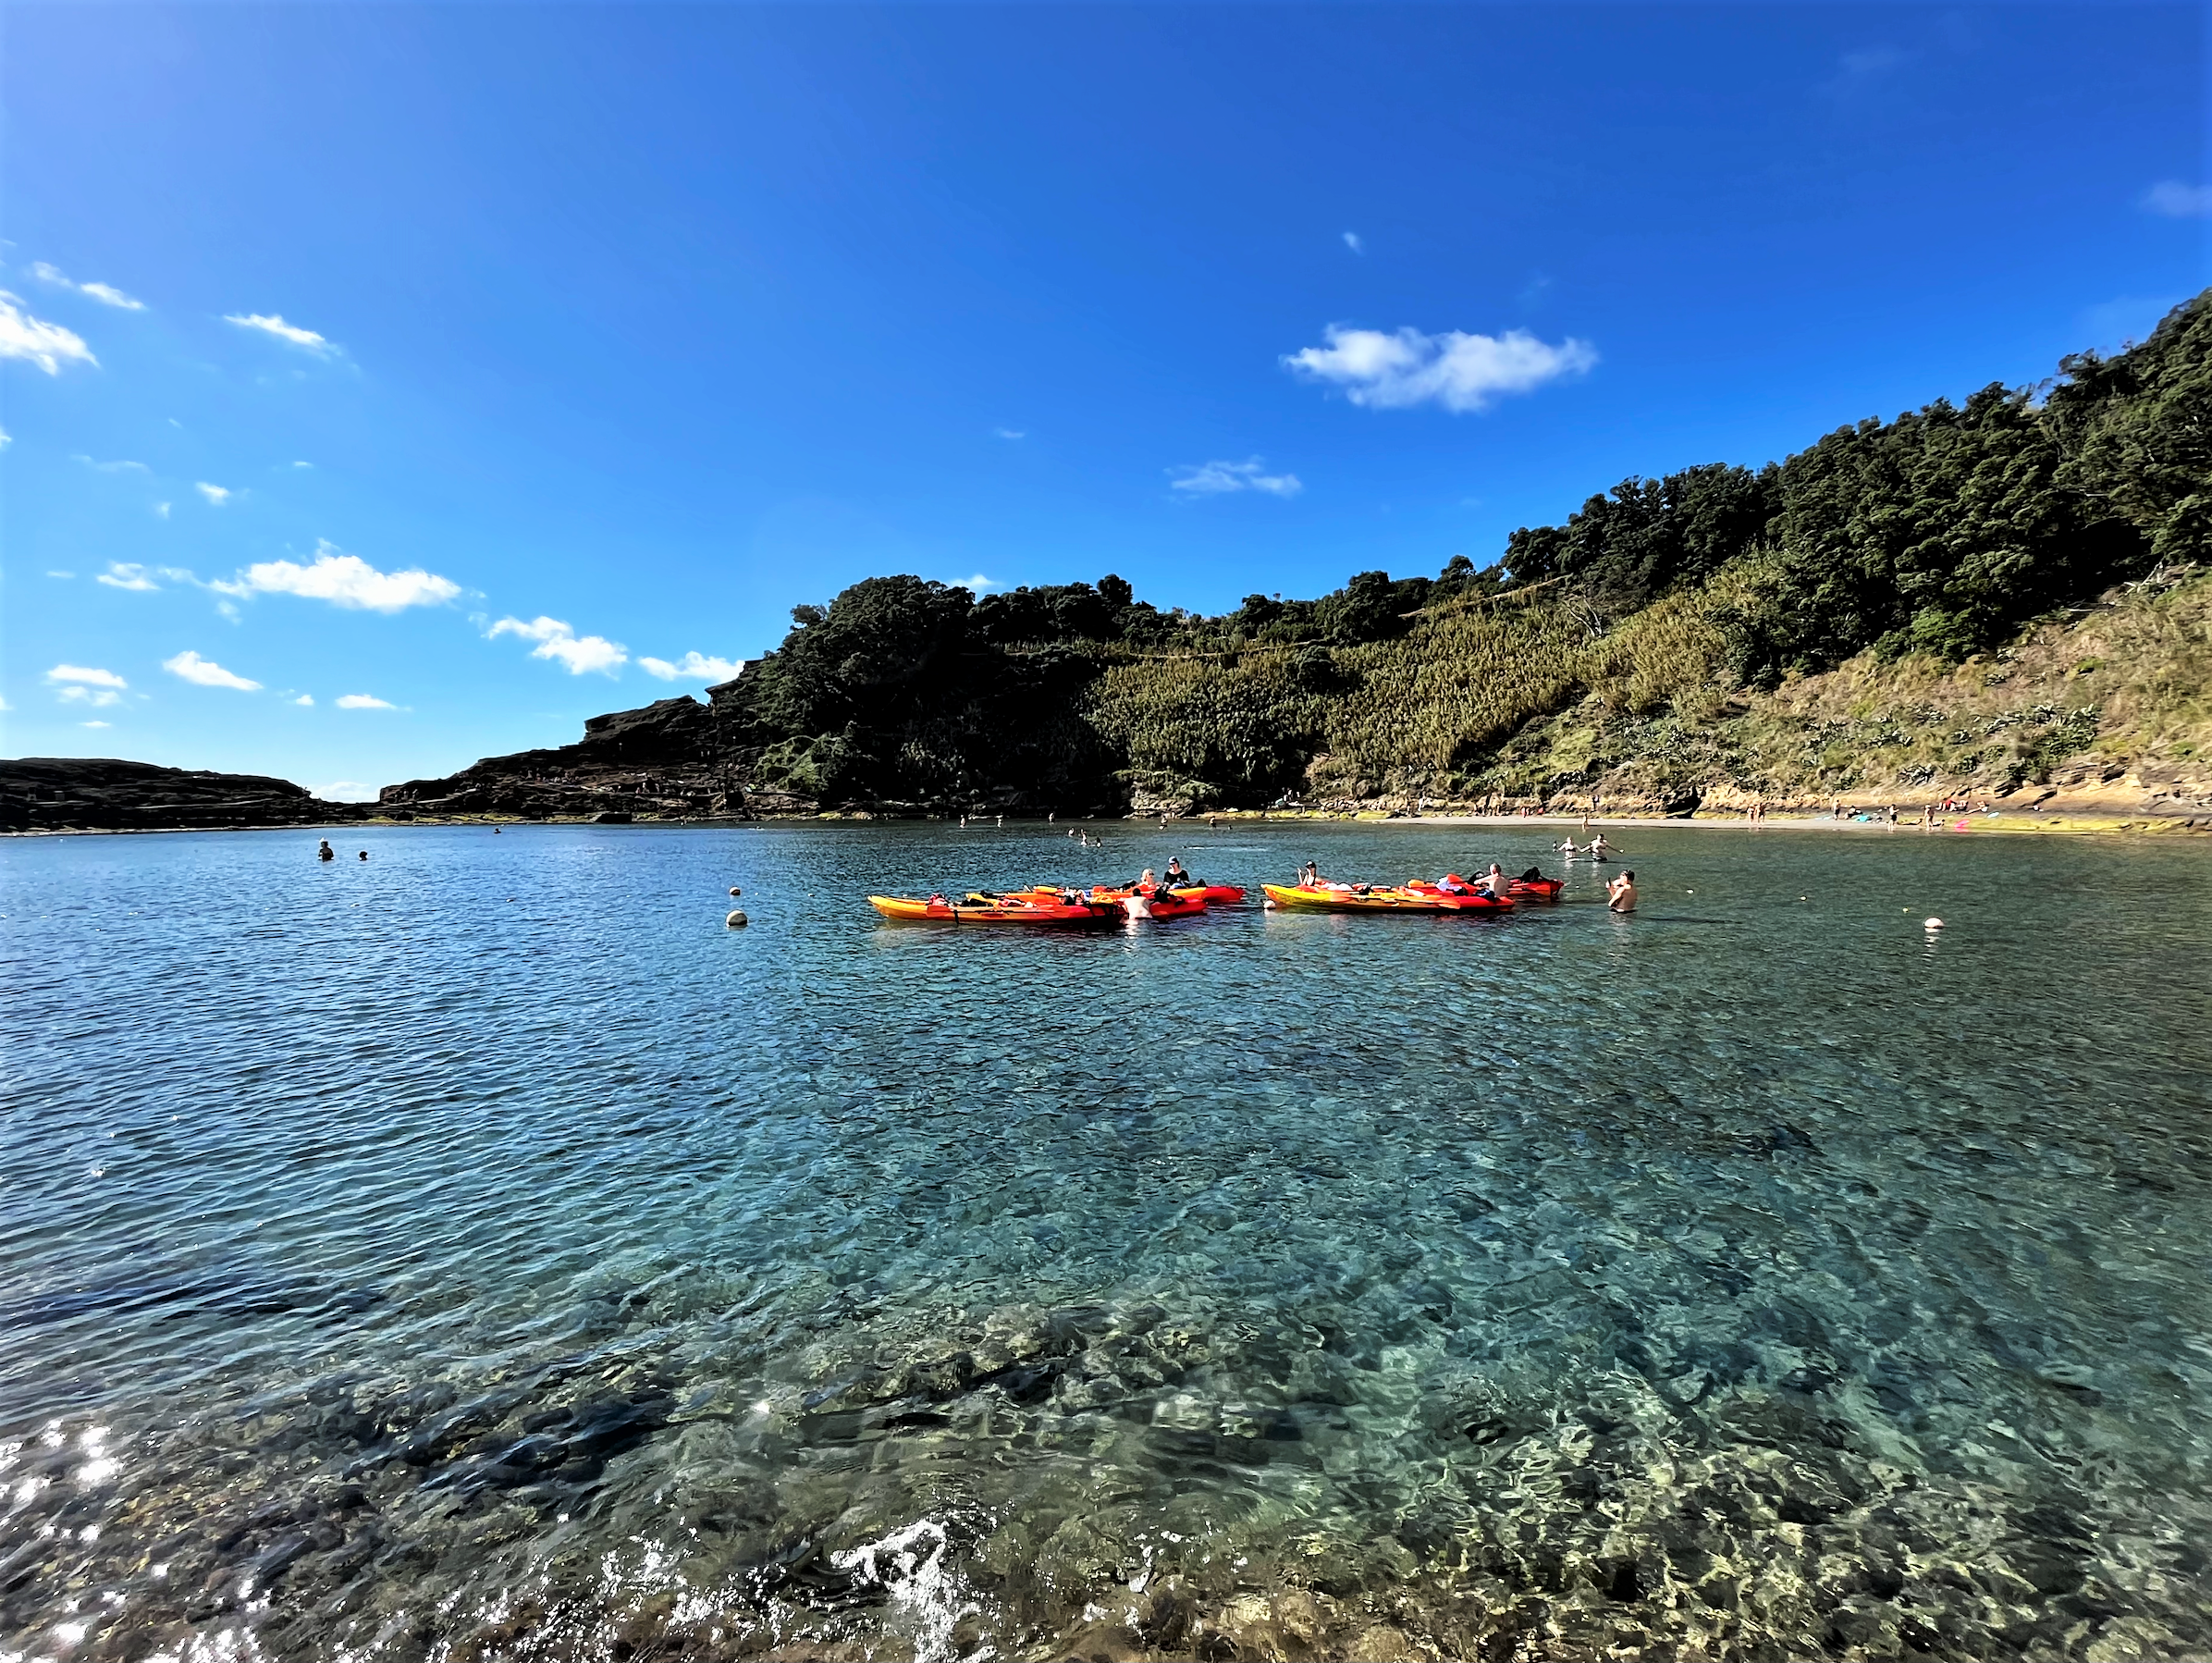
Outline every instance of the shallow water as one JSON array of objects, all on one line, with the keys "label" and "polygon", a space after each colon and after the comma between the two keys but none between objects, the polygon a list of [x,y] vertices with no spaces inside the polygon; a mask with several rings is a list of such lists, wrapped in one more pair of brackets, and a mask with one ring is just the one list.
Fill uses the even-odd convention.
[{"label": "shallow water", "polygon": [[[1101,828],[1109,847],[1083,855],[1055,828],[345,829],[334,868],[291,832],[12,841],[3,849],[9,1069],[0,1151],[0,1657],[430,1657],[1252,1656],[2174,1657],[2212,1650],[2212,1132],[2206,962],[2212,864],[2197,846],[1886,833],[1625,832],[1645,904],[1617,919],[1582,863],[1563,902],[1499,918],[1329,918],[1235,910],[1087,936],[879,925],[864,892],[1126,875],[1178,851],[1209,880],[1281,879],[1311,853],[1334,875],[1387,877],[1541,861],[1557,830]],[[723,929],[732,882],[753,925]]]}]

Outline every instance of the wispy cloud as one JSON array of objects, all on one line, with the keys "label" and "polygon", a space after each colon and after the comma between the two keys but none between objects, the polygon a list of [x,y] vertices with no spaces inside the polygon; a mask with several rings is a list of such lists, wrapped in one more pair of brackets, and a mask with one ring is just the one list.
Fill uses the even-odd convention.
[{"label": "wispy cloud", "polygon": [[236,326],[258,331],[319,356],[335,356],[343,350],[315,331],[289,324],[279,314],[225,314],[225,320]]},{"label": "wispy cloud", "polygon": [[83,728],[92,730],[109,729],[113,724],[104,720],[88,720],[78,724]]},{"label": "wispy cloud", "polygon": [[2212,216],[2212,185],[2194,185],[2179,180],[2159,181],[2148,189],[2141,199],[2140,205],[2149,212],[2169,217],[2182,218]]},{"label": "wispy cloud", "polygon": [[301,694],[290,701],[296,706],[307,708],[313,708],[316,702],[311,694]]},{"label": "wispy cloud", "polygon": [[[110,562],[107,571],[97,575],[96,581],[110,587],[135,592],[153,592],[160,588],[149,568],[136,562]],[[164,569],[163,575],[179,579],[190,577],[188,572]]]},{"label": "wispy cloud", "polygon": [[194,684],[244,691],[258,691],[263,684],[235,673],[190,649],[163,661],[163,669]]},{"label": "wispy cloud", "polygon": [[102,668],[79,666],[61,663],[45,671],[44,682],[56,689],[60,702],[101,708],[117,706],[128,684],[123,676]]},{"label": "wispy cloud", "polygon": [[995,436],[1005,440],[1020,440],[1026,438],[1026,431],[1000,426],[994,429]]},{"label": "wispy cloud", "polygon": [[670,661],[642,655],[637,660],[641,668],[652,675],[664,681],[687,680],[711,684],[729,681],[737,675],[742,666],[736,661],[691,650],[679,660]]},{"label": "wispy cloud", "polygon": [[341,608],[395,613],[411,607],[445,604],[463,593],[460,585],[421,568],[390,573],[380,572],[360,557],[343,552],[326,540],[318,542],[316,558],[307,565],[287,560],[254,563],[232,580],[214,582],[209,587],[240,598],[256,594],[285,594],[327,601]]},{"label": "wispy cloud", "polygon": [[1357,232],[1346,230],[1342,233],[1342,239],[1346,246],[1356,254],[1364,254],[1363,241]]},{"label": "wispy cloud", "polygon": [[1391,333],[1331,326],[1324,332],[1325,344],[1284,356],[1282,363],[1296,373],[1344,388],[1350,402],[1368,408],[1405,408],[1432,402],[1455,412],[1481,411],[1499,396],[1528,391],[1561,376],[1585,372],[1599,360],[1591,343],[1571,338],[1555,347],[1520,329],[1496,337],[1454,330],[1432,335],[1407,326]]},{"label": "wispy cloud", "polygon": [[210,505],[219,507],[225,504],[233,493],[229,488],[204,482],[196,483],[195,488]]},{"label": "wispy cloud", "polygon": [[170,518],[172,504],[166,500],[154,503],[152,511],[155,516],[166,520]]},{"label": "wispy cloud", "polygon": [[109,474],[129,473],[150,474],[150,468],[144,463],[130,460],[117,460],[106,462],[100,462],[86,454],[79,453],[73,456],[73,460],[98,472]]},{"label": "wispy cloud", "polygon": [[4,428],[0,428],[0,450],[4,450],[13,443],[13,437]]},{"label": "wispy cloud", "polygon": [[30,362],[51,376],[57,376],[64,362],[78,362],[93,366],[98,362],[82,339],[66,327],[40,320],[23,310],[23,302],[15,295],[0,289],[0,358],[18,358]]},{"label": "wispy cloud", "polygon": [[119,691],[128,689],[128,682],[121,675],[103,668],[78,666],[60,662],[45,672],[43,679],[50,684],[72,684]]},{"label": "wispy cloud", "polygon": [[1249,490],[1286,498],[1299,494],[1303,484],[1293,473],[1267,474],[1263,457],[1254,456],[1242,462],[1217,461],[1171,470],[1171,489],[1196,495],[1226,494]]},{"label": "wispy cloud", "polygon": [[573,675],[596,671],[611,676],[628,659],[626,647],[597,635],[578,636],[569,623],[543,615],[526,622],[512,617],[502,618],[487,632],[490,639],[510,634],[537,643],[530,656],[561,663]]},{"label": "wispy cloud", "polygon": [[944,580],[950,587],[965,588],[979,596],[990,590],[1006,588],[1008,585],[1002,581],[992,579],[978,572],[968,576]]},{"label": "wispy cloud", "polygon": [[109,306],[130,311],[143,311],[145,303],[104,282],[77,282],[48,263],[39,261],[29,267],[31,275],[40,281],[81,294]]},{"label": "wispy cloud", "polygon": [[398,708],[394,704],[367,694],[347,694],[338,696],[334,702],[337,708],[342,709],[371,709],[388,710]]}]

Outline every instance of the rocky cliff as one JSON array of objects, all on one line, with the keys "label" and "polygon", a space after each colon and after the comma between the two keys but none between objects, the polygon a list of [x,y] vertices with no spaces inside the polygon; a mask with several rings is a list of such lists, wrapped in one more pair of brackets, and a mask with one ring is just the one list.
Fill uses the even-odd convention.
[{"label": "rocky cliff", "polygon": [[219,829],[326,824],[362,819],[371,811],[365,805],[326,802],[290,782],[270,777],[171,769],[121,758],[31,758],[0,760],[0,831]]}]

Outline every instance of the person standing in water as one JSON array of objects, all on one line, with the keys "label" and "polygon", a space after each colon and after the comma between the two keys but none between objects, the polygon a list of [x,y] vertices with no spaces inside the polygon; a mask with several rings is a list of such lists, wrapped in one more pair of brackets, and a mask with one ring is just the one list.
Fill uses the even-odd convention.
[{"label": "person standing in water", "polygon": [[1633,870],[1626,870],[1608,884],[1609,910],[1620,914],[1634,912],[1637,899]]},{"label": "person standing in water", "polygon": [[317,858],[322,861],[326,862],[336,860],[335,852],[326,838],[319,841]]}]

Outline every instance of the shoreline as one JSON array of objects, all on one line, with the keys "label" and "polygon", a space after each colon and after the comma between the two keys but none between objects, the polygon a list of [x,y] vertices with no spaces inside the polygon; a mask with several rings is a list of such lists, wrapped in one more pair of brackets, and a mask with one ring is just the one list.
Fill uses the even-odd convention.
[{"label": "shoreline", "polygon": [[[1935,822],[1838,819],[1831,816],[1773,816],[1753,824],[1739,814],[1701,816],[1445,814],[1404,815],[1376,811],[1223,810],[1210,824],[1195,816],[1171,819],[1165,830],[1188,832],[1342,825],[1509,828],[1581,831],[1586,817],[1591,829],[1686,829],[1756,832],[1770,830],[1842,832],[1890,832],[2093,835],[2212,836],[2212,813],[2187,816],[1972,811],[1947,816]],[[619,829],[731,829],[750,826],[905,823],[956,824],[957,816],[883,816],[861,810],[747,817],[657,817],[607,823],[589,816],[535,819],[493,815],[351,819],[306,823],[222,826],[37,828],[0,832],[0,839],[294,832],[303,834],[349,830],[383,831],[464,827],[597,827]],[[1048,820],[1021,816],[1013,826],[1150,826],[1150,818],[1124,816]],[[976,830],[1007,830],[989,823]]]}]

